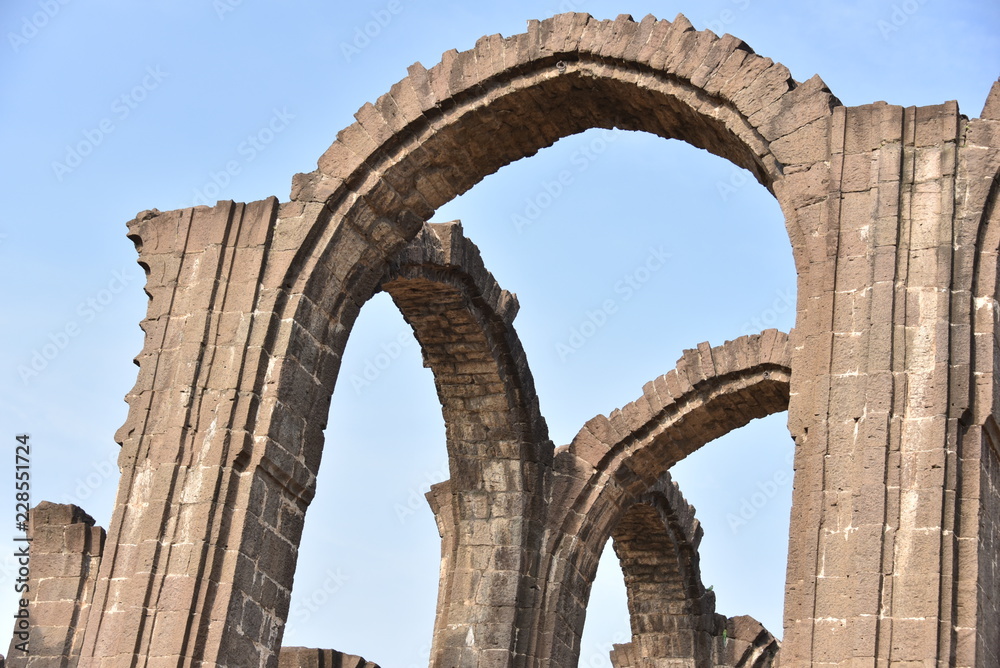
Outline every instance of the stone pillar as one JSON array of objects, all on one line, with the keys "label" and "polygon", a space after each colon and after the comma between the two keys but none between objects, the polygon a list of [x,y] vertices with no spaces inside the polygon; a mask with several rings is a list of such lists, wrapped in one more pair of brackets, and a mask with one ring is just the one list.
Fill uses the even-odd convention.
[{"label": "stone pillar", "polygon": [[[1000,80],[993,84],[980,118],[969,120],[960,148],[956,193],[957,223],[962,235],[956,244],[956,262],[962,276],[969,276],[971,288],[965,296],[965,308],[972,316],[962,329],[971,328],[969,361],[972,372],[969,382],[972,397],[971,416],[961,428],[960,477],[960,524],[963,529],[958,539],[957,561],[961,566],[955,588],[959,597],[955,625],[956,632],[955,655],[965,665],[987,666],[1000,665],[1000,562],[1000,430],[997,423],[1000,406],[996,367],[1000,357],[1000,343],[997,338],[997,261],[1000,248],[1000,182],[996,179],[1000,169]],[[954,314],[961,317],[963,311],[955,307]]]},{"label": "stone pillar", "polygon": [[949,387],[962,374],[949,366],[952,341],[952,256],[956,150],[961,120],[955,103],[908,109],[881,103],[834,110],[830,150],[829,196],[825,212],[829,259],[817,257],[801,278],[797,353],[793,374],[806,380],[793,389],[789,424],[798,444],[786,596],[784,666],[827,665],[854,666],[913,661],[949,656],[950,631],[939,636],[939,628],[950,629],[953,609],[957,420],[969,401],[961,386]]},{"label": "stone pillar", "polygon": [[122,476],[81,659],[81,666],[130,666],[140,656],[151,665],[198,663],[237,666],[276,665],[305,508],[311,496],[316,462],[302,454],[309,436],[321,438],[322,425],[316,424],[307,432],[289,413],[261,400],[268,373],[281,374],[283,368],[268,367],[273,306],[278,291],[265,285],[266,270],[274,268],[274,230],[278,206],[275,198],[249,204],[228,203],[164,213],[147,211],[128,225],[147,276],[150,305],[142,327],[146,334],[136,386],[127,397],[130,416],[118,433]]},{"label": "stone pillar", "polygon": [[10,668],[63,668],[76,665],[80,655],[84,629],[92,599],[105,539],[104,529],[94,525],[94,520],[79,507],[43,501],[29,513],[30,548],[28,589],[19,595],[27,601],[30,620],[27,642],[27,654],[23,650],[24,637],[19,635],[16,620],[13,638],[8,651],[6,665]]}]

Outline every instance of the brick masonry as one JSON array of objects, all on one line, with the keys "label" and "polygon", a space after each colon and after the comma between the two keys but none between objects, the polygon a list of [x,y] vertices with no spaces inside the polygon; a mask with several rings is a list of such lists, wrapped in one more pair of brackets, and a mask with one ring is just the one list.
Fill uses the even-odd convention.
[{"label": "brick masonry", "polygon": [[[616,666],[768,665],[780,657],[781,666],[996,666],[1000,623],[997,559],[1000,507],[997,359],[997,254],[1000,247],[1000,81],[977,119],[961,114],[955,103],[905,108],[884,102],[845,108],[818,76],[803,82],[737,38],[696,31],[685,18],[598,21],[582,13],[528,23],[521,35],[483,37],[467,52],[448,51],[431,70],[417,64],[377,102],[363,106],[309,173],[294,176],[290,199],[140,213],[129,225],[150,296],[139,376],[120,432],[122,480],[88,611],[81,605],[72,624],[53,612],[54,628],[72,629],[66,663],[89,667],[207,665],[277,667],[304,514],[312,498],[341,354],[360,308],[378,290],[388,291],[416,333],[443,405],[452,478],[428,494],[442,535],[442,574],[431,660],[433,666],[575,666],[588,595],[601,546],[612,539],[628,583],[633,639],[612,652]],[[517,301],[494,282],[458,224],[425,225],[436,209],[503,166],[578,131],[613,126],[683,140],[747,168],[781,205],[798,275],[797,327],[786,335],[773,331],[686,352],[675,370],[648,383],[635,403],[590,421],[568,447],[553,448],[538,410],[529,368],[512,326]],[[752,619],[718,617],[697,573],[695,521],[666,472],[677,459],[748,420],[786,409],[797,448],[782,647]]]}]

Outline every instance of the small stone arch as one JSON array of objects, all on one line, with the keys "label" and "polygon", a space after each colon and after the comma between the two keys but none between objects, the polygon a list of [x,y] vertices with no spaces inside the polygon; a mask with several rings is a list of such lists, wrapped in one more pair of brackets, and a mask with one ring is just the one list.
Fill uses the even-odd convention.
[{"label": "small stone arch", "polygon": [[610,655],[615,668],[636,668],[654,666],[664,660],[694,668],[704,666],[771,666],[777,657],[781,644],[753,618],[744,616],[727,619],[715,612],[715,595],[711,588],[706,589],[700,575],[698,549],[703,533],[692,506],[686,501],[667,473],[656,487],[625,511],[612,532],[613,545],[625,578],[632,629],[631,642],[614,646]]},{"label": "small stone arch", "polygon": [[711,661],[716,637],[721,637],[726,621],[715,614],[714,593],[706,590],[701,579],[697,551],[703,533],[692,508],[684,499],[675,485],[666,477],[657,490],[646,494],[624,512],[612,530],[611,537],[625,580],[632,631],[631,647],[623,645],[616,647],[612,655],[614,664],[620,668],[631,665],[633,661],[621,661],[628,655],[660,659],[688,660],[699,666]]},{"label": "small stone arch", "polygon": [[574,665],[578,656],[588,594],[594,578],[603,547],[626,511],[655,489],[662,493],[664,476],[673,464],[710,441],[755,419],[788,409],[791,353],[788,335],[773,329],[757,335],[745,336],[713,348],[707,343],[685,353],[675,369],[644,385],[643,396],[609,415],[592,418],[569,445],[557,450],[555,460],[554,501],[543,559],[546,587],[538,621],[545,626],[535,655],[556,665]]}]

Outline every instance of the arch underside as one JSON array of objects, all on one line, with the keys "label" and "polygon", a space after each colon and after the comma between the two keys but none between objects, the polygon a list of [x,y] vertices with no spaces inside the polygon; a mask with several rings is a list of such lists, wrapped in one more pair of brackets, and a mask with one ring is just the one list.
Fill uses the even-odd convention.
[{"label": "arch underside", "polygon": [[644,496],[623,515],[612,533],[615,553],[619,558],[625,579],[632,630],[631,642],[614,646],[610,658],[615,668],[652,667],[667,659],[671,664],[695,667],[735,666],[759,668],[776,664],[781,644],[753,618],[744,616],[727,619],[715,612],[715,593],[704,587],[699,573],[697,549],[702,533],[691,506],[682,497],[676,485],[666,475],[658,490]]},{"label": "arch underside", "polygon": [[392,263],[381,283],[414,331],[426,366],[432,370],[445,421],[451,478],[435,486],[428,496],[442,537],[442,566],[431,665],[466,665],[483,661],[483,652],[515,653],[516,630],[527,622],[517,605],[531,594],[537,570],[537,557],[531,549],[543,529],[538,519],[544,515],[541,491],[552,450],[521,344],[511,325],[518,308],[516,297],[499,287],[483,265],[477,248],[463,236],[460,223],[428,224]]}]

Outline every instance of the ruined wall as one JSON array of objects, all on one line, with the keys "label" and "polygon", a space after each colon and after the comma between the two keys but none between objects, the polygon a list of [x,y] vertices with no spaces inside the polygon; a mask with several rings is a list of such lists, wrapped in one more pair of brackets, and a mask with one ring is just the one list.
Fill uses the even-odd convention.
[{"label": "ruined wall", "polygon": [[30,560],[30,577],[27,591],[20,595],[29,601],[28,609],[31,620],[26,653],[18,647],[26,638],[19,635],[20,628],[15,618],[13,638],[7,653],[6,667],[15,668],[59,668],[76,665],[81,649],[85,621],[90,610],[98,569],[105,543],[105,529],[94,525],[94,520],[77,506],[43,501],[29,512]]},{"label": "ruined wall", "polygon": [[[122,476],[94,600],[99,613],[86,627],[82,665],[93,655],[130,655],[137,646],[149,657],[179,656],[192,648],[189,638],[199,638],[199,654],[210,664],[221,650],[235,666],[250,665],[266,639],[267,652],[276,658],[281,624],[287,613],[291,581],[306,499],[298,498],[306,465],[289,458],[273,464],[263,451],[251,458],[256,436],[251,425],[261,400],[250,388],[264,380],[267,369],[254,366],[263,347],[274,345],[254,317],[254,305],[265,286],[265,257],[271,243],[278,201],[271,199],[246,205],[230,203],[166,213],[146,211],[130,224],[129,232],[147,276],[146,291],[150,298],[146,318],[140,323],[145,333],[145,347],[136,360],[140,368],[135,388],[126,396],[130,417],[115,436],[122,448],[119,460]],[[252,564],[259,574],[252,580],[232,577],[238,563]],[[233,618],[232,633],[225,634],[214,620]],[[261,477],[242,475],[248,466],[261,469]],[[133,636],[138,645],[118,640]],[[295,490],[288,494],[274,492],[275,488]],[[146,584],[131,579],[138,572]]]}]

